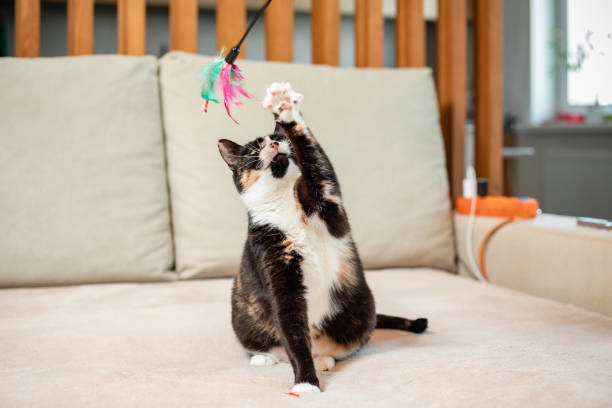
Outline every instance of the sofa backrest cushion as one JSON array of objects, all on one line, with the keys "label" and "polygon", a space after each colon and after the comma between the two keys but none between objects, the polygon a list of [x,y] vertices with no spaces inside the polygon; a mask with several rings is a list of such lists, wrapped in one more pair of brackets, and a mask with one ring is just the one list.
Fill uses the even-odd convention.
[{"label": "sofa backrest cushion", "polygon": [[154,57],[91,56],[29,59],[0,58],[0,210],[0,286],[45,285],[113,281],[158,280],[173,277],[173,257],[157,75],[157,63]]},{"label": "sofa backrest cushion", "polygon": [[[268,83],[289,80],[295,90],[305,95],[302,108],[306,121],[330,157],[341,183],[344,201],[357,245],[366,268],[423,266],[449,270],[454,269],[454,249],[445,162],[432,75],[430,69],[348,69],[292,64],[240,61],[240,65],[246,74],[247,89],[261,100]],[[197,78],[199,71],[212,59],[173,51],[160,60],[160,78],[164,123],[167,141],[168,167],[175,241],[177,270],[182,277],[207,277],[231,275],[237,271],[247,230],[246,212],[235,189],[230,172],[218,153],[217,140],[223,137],[242,143],[270,133],[274,127],[273,117],[254,97],[234,112],[238,125],[228,118],[222,105],[210,104],[207,115],[202,112]]]}]

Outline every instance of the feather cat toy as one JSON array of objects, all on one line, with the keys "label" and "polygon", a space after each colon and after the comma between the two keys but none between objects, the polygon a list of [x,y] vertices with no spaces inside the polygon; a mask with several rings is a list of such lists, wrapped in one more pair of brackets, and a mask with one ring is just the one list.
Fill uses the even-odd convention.
[{"label": "feather cat toy", "polygon": [[236,46],[232,47],[227,56],[223,58],[224,49],[222,49],[215,61],[207,65],[202,72],[200,77],[201,81],[201,95],[204,100],[203,107],[203,111],[206,113],[208,109],[208,105],[210,101],[218,103],[222,100],[228,115],[235,123],[239,123],[231,116],[230,108],[241,106],[240,96],[251,98],[251,95],[246,92],[242,85],[244,78],[238,66],[234,63],[240,52],[240,47],[248,34],[262,13],[268,6],[272,0],[267,0],[267,2],[259,9],[240,40]]}]

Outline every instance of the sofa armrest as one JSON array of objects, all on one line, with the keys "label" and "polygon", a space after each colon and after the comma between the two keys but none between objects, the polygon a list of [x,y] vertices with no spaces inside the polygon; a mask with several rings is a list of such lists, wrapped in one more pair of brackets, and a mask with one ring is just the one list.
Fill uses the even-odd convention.
[{"label": "sofa armrest", "polygon": [[[516,221],[503,227],[492,237],[487,245],[484,259],[485,267],[491,282],[501,286],[575,305],[612,316],[612,231],[584,227],[576,225],[576,218],[546,214],[543,214],[533,219]],[[469,216],[454,214],[459,269],[460,274],[469,275],[466,245],[466,233]],[[499,218],[476,217],[473,236],[474,257],[478,260],[478,249],[487,232],[504,220]]]}]

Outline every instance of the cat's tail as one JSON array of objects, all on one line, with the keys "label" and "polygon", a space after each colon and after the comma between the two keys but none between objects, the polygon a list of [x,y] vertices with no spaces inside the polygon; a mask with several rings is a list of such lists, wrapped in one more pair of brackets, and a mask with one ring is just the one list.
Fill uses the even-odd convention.
[{"label": "cat's tail", "polygon": [[377,314],[376,329],[391,329],[407,331],[415,333],[423,333],[427,329],[428,325],[428,320],[425,318],[418,318],[414,320],[407,319],[399,317]]}]

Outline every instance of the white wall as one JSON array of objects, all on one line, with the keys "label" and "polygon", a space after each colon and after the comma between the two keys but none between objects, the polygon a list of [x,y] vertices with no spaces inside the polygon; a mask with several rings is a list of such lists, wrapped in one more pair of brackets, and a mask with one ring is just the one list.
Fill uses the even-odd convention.
[{"label": "white wall", "polygon": [[503,33],[504,101],[504,113],[516,118],[519,125],[525,125],[529,122],[530,114],[530,46],[529,40],[530,30],[530,0],[505,0],[503,4]]}]

